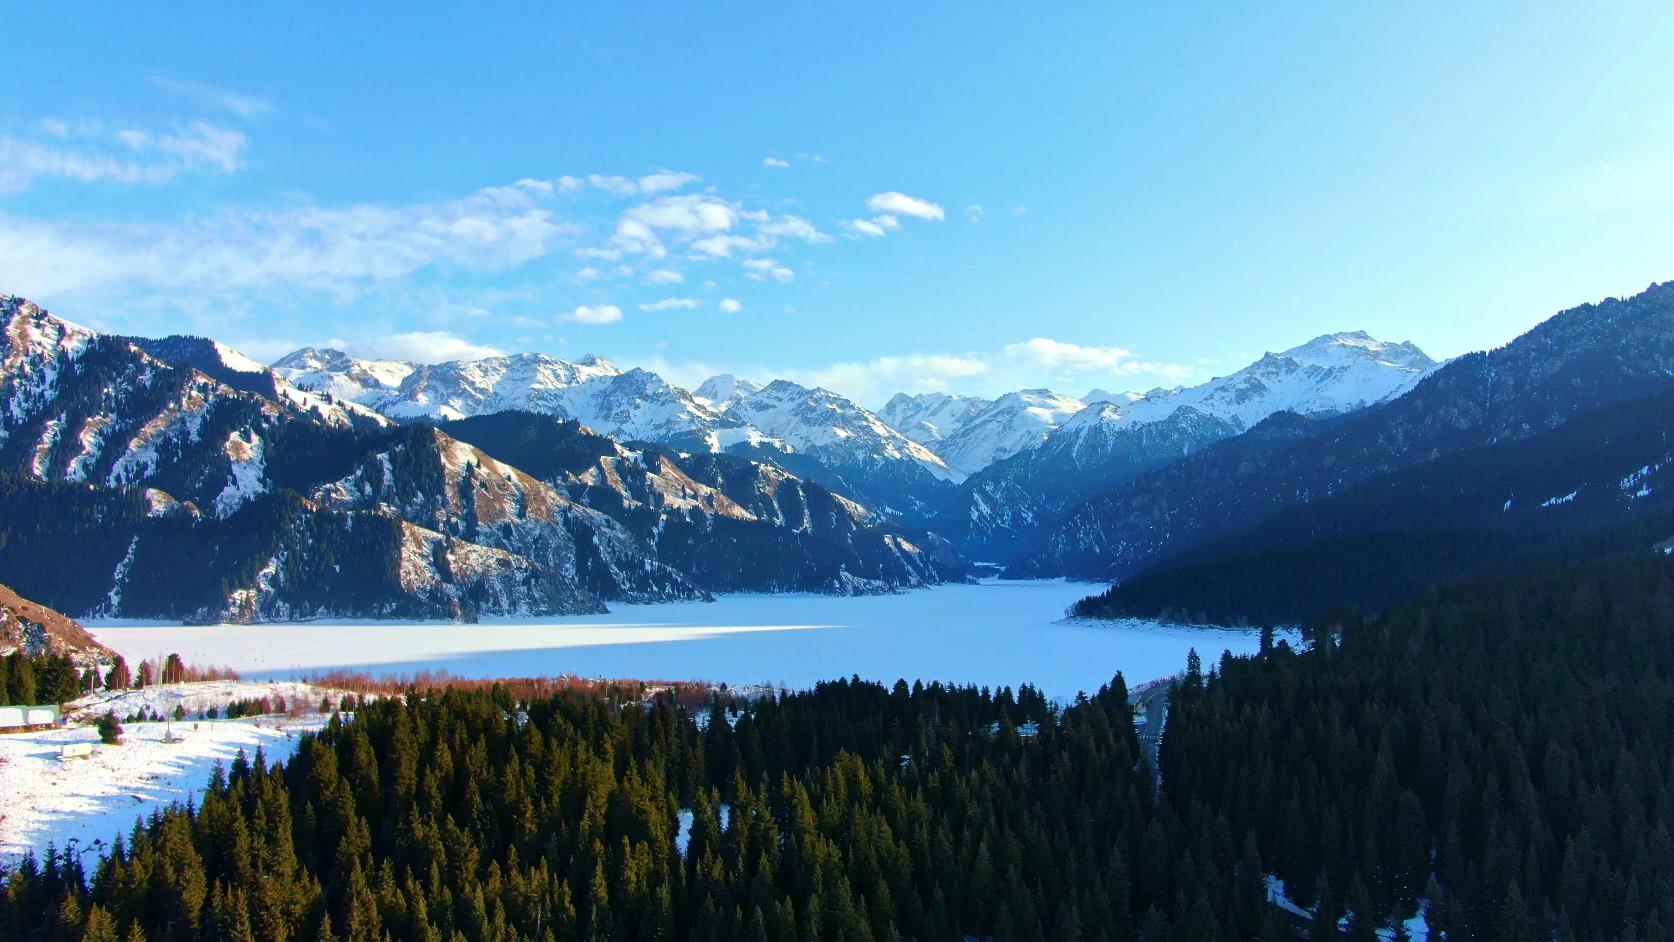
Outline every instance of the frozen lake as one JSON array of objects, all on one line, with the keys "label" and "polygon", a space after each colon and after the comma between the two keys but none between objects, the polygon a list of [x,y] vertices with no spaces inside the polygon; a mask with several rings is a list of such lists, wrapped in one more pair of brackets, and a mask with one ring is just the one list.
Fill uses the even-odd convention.
[{"label": "frozen lake", "polygon": [[1196,647],[1207,668],[1225,648],[1241,654],[1254,651],[1259,640],[1253,632],[1162,626],[1147,622],[1063,623],[1065,608],[1097,587],[1060,581],[988,582],[853,599],[807,595],[729,596],[712,603],[618,606],[608,615],[486,621],[481,624],[369,622],[202,626],[88,624],[95,635],[131,660],[176,651],[190,663],[232,666],[249,679],[280,679],[338,667],[390,675],[440,668],[462,676],[489,677],[569,674],[663,680],[701,680],[807,687],[820,680],[851,676],[887,682],[902,678],[991,685],[1033,683],[1051,696],[1067,698],[1082,690],[1092,692],[1121,670],[1130,685],[1181,671],[1189,648]]}]

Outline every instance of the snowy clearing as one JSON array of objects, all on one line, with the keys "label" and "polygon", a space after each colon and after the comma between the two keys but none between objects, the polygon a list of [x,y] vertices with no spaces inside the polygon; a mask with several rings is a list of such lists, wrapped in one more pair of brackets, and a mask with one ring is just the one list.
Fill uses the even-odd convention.
[{"label": "snowy clearing", "polygon": [[822,680],[851,676],[887,682],[902,678],[991,685],[1032,683],[1054,698],[1094,691],[1121,670],[1130,685],[1180,672],[1192,646],[1212,666],[1224,649],[1246,654],[1258,648],[1257,632],[1172,626],[1146,622],[1066,622],[1065,609],[1098,586],[1052,580],[944,586],[892,595],[853,598],[803,595],[726,596],[716,602],[618,606],[612,614],[494,621],[477,624],[368,622],[238,626],[147,626],[89,623],[89,631],[132,661],[176,651],[189,663],[228,665],[248,679],[290,678],[340,668],[386,675],[442,669],[462,677],[575,675],[656,680],[702,680],[734,684],[765,683],[802,689]]},{"label": "snowy clearing", "polygon": [[[49,842],[64,850],[72,840],[82,853],[131,830],[136,820],[172,803],[193,800],[202,793],[216,761],[228,766],[240,749],[252,755],[259,745],[270,761],[289,758],[301,731],[319,728],[325,720],[316,714],[294,719],[274,716],[257,719],[134,723],[125,724],[122,745],[100,745],[97,731],[90,725],[0,736],[0,793],[10,796],[0,814],[0,863],[10,863],[27,850],[43,851]],[[92,756],[85,759],[61,759],[61,748],[72,743],[92,744]],[[222,700],[267,695],[268,684],[253,684]],[[159,696],[154,698],[158,711],[172,710],[172,703]],[[113,709],[138,710],[140,699]],[[163,741],[170,730],[180,742]],[[147,696],[167,688],[138,692]]]}]

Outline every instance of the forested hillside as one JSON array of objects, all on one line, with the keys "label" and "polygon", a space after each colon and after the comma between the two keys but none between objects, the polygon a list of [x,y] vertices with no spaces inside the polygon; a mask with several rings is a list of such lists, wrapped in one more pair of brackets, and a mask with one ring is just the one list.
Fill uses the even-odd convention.
[{"label": "forested hillside", "polygon": [[1291,508],[1263,523],[1169,559],[1076,605],[1076,614],[1093,617],[1161,617],[1188,621],[1298,624],[1348,605],[1378,611],[1431,584],[1508,572],[1535,562],[1574,562],[1658,544],[1674,533],[1674,391],[1597,409],[1542,435],[1486,445],[1377,477],[1342,492]]},{"label": "forested hillside", "polygon": [[1674,566],[1667,554],[1641,552],[1582,569],[1544,569],[1504,583],[1439,589],[1379,620],[1325,625],[1309,654],[1280,648],[1264,658],[1225,660],[1206,685],[1188,681],[1174,702],[1160,759],[1169,802],[1184,815],[1212,808],[1234,832],[1254,834],[1266,868],[1283,878],[1295,897],[1333,913],[1408,910],[1421,896],[1429,900],[1431,925],[1454,939],[1653,940],[1674,930],[1674,767],[1667,752],[1674,730]]},{"label": "forested hillside", "polygon": [[1310,921],[1267,903],[1264,877],[1276,874],[1292,897],[1362,941],[1425,906],[1429,923],[1455,939],[1660,939],[1674,923],[1674,769],[1665,756],[1674,720],[1674,559],[1644,552],[1585,569],[1539,572],[1509,583],[1438,590],[1382,619],[1317,626],[1309,652],[1280,645],[1205,673],[1193,662],[1175,694],[1161,751],[1162,793],[1140,753],[1122,680],[1059,711],[1037,693],[839,682],[693,718],[668,700],[562,697],[518,703],[505,690],[433,692],[373,703],[304,742],[288,767],[241,759],[215,780],[199,805],[150,819],[99,862],[52,853],[9,874],[0,902],[0,936],[29,940],[196,939],[867,939],[1212,940],[1289,938]]}]

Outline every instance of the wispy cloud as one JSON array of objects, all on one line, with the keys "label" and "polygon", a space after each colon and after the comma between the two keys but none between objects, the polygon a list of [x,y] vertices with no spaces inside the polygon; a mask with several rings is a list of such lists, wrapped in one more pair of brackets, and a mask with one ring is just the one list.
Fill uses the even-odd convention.
[{"label": "wispy cloud", "polygon": [[1080,370],[1113,369],[1133,358],[1134,354],[1125,348],[1113,346],[1088,346],[1041,337],[1036,337],[1024,342],[1009,344],[1004,349],[1005,356],[1049,369],[1066,367]]},{"label": "wispy cloud", "polygon": [[579,176],[566,175],[558,178],[555,184],[559,190],[572,193],[590,188],[621,198],[654,195],[682,189],[701,180],[700,176],[691,173],[661,170],[637,177],[614,175],[590,174]]},{"label": "wispy cloud", "polygon": [[787,168],[791,165],[788,161],[770,156],[763,158],[761,162],[762,166],[767,168],[782,169]]},{"label": "wispy cloud", "polygon": [[273,102],[265,97],[246,93],[211,84],[162,76],[152,76],[150,83],[168,93],[202,106],[227,112],[247,121],[262,117],[274,110]]},{"label": "wispy cloud", "polygon": [[989,361],[980,355],[924,354],[893,355],[861,361],[846,361],[815,369],[785,371],[785,377],[805,385],[829,388],[862,402],[879,403],[893,393],[944,391],[953,383],[983,375],[991,369]]},{"label": "wispy cloud", "polygon": [[702,307],[704,302],[699,299],[686,297],[671,297],[652,302],[639,304],[638,307],[641,311],[654,312],[676,310],[690,310]]},{"label": "wispy cloud", "polygon": [[849,234],[854,237],[863,236],[875,238],[883,237],[890,231],[900,229],[900,221],[895,217],[884,213],[871,219],[855,219],[846,221],[844,225]]},{"label": "wispy cloud", "polygon": [[795,279],[795,273],[772,258],[753,258],[745,260],[742,264],[746,270],[747,277],[753,280],[765,280],[770,278],[775,281],[782,283],[789,283]]},{"label": "wispy cloud", "polygon": [[191,172],[231,173],[241,168],[249,140],[242,132],[200,120],[162,128],[113,127],[98,121],[73,121],[50,118],[37,123],[40,137],[0,136],[0,192],[20,192],[42,178],[87,183],[160,184]]},{"label": "wispy cloud", "polygon": [[403,360],[421,363],[435,363],[503,356],[504,351],[496,347],[470,342],[444,330],[400,333],[386,337],[360,341],[338,342],[331,345],[345,348],[348,352],[365,357]]},{"label": "wispy cloud", "polygon": [[169,223],[104,223],[54,222],[0,215],[0,282],[17,291],[36,294],[124,287],[212,293],[268,288],[350,291],[429,268],[486,271],[504,270],[555,251],[577,229],[559,220],[537,187],[518,185],[487,188],[460,199],[397,206],[358,204],[341,207],[302,207],[273,211],[233,211]]},{"label": "wispy cloud", "polygon": [[1133,351],[1117,346],[1085,345],[1041,337],[1037,337],[1023,342],[1008,344],[1003,351],[1005,357],[1026,367],[1062,375],[1102,374],[1107,377],[1123,377],[1139,375],[1154,376],[1170,380],[1184,380],[1194,375],[1195,371],[1182,364],[1156,362],[1140,359]]},{"label": "wispy cloud", "polygon": [[717,308],[720,312],[729,314],[740,313],[743,309],[743,304],[737,298],[724,298],[718,303]]}]

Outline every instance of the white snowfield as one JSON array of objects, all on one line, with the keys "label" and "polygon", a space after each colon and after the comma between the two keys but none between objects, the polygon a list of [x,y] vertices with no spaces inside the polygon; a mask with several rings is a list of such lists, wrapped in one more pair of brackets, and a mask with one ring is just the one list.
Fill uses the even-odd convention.
[{"label": "white snowfield", "polygon": [[[104,746],[92,724],[0,736],[0,793],[8,797],[0,808],[0,864],[12,863],[29,849],[41,853],[49,844],[86,853],[105,848],[118,835],[130,832],[135,821],[171,804],[198,800],[216,762],[228,767],[240,750],[251,756],[259,746],[271,762],[291,756],[300,732],[319,728],[326,719],[311,710],[301,717],[272,716],[234,720],[125,723],[122,745]],[[76,702],[79,714],[88,718],[112,708],[121,717],[145,707],[168,715],[176,704],[223,707],[232,700],[282,695],[290,702],[318,704],[325,691],[304,684],[212,682],[199,684],[161,685],[117,695],[98,695]],[[61,758],[65,745],[92,745],[90,758]],[[170,733],[180,742],[164,742]]]},{"label": "white snowfield", "polygon": [[1144,622],[1065,622],[1065,608],[1101,586],[1045,580],[941,586],[892,595],[851,598],[803,595],[726,596],[716,602],[620,606],[606,615],[487,621],[480,624],[366,622],[239,626],[139,626],[91,622],[88,630],[130,659],[177,651],[188,663],[227,664],[250,678],[293,678],[337,668],[391,675],[441,669],[465,677],[571,675],[656,680],[696,680],[806,688],[820,681],[854,675],[871,681],[937,680],[993,686],[1032,683],[1051,697],[1071,698],[1079,691],[1093,692],[1120,670],[1130,685],[1180,672],[1191,647],[1211,666],[1225,649],[1244,654],[1259,646],[1254,632],[1170,626]]}]

